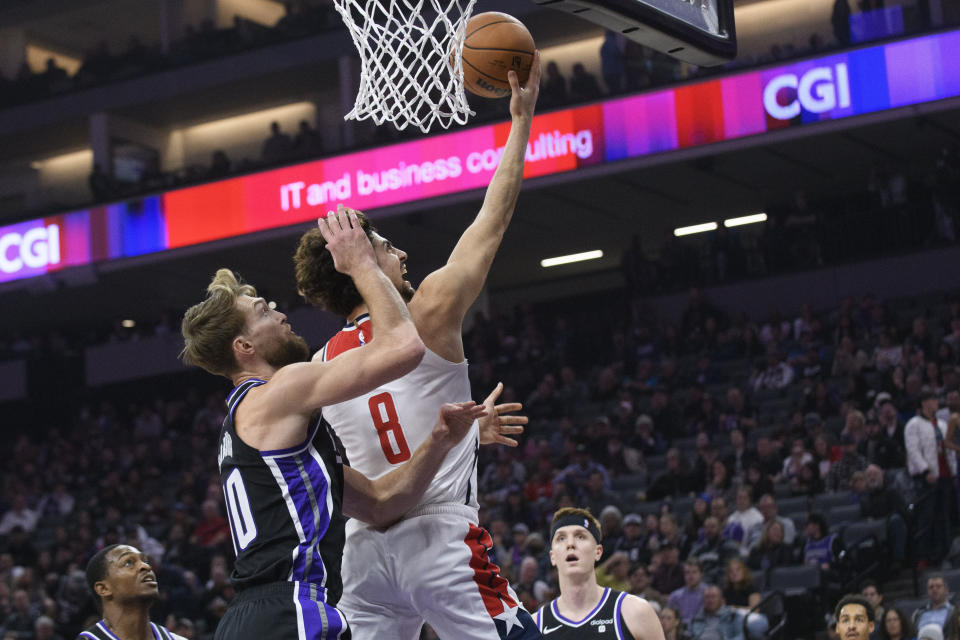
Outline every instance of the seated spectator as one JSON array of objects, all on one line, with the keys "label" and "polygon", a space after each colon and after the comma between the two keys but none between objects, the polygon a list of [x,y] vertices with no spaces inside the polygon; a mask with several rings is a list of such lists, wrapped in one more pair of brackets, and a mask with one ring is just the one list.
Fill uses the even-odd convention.
[{"label": "seated spectator", "polygon": [[618,495],[606,488],[604,475],[597,470],[589,474],[586,484],[581,494],[576,500],[592,513],[600,514],[608,504],[620,508],[620,499]]},{"label": "seated spectator", "polygon": [[913,640],[916,636],[915,628],[911,619],[902,610],[895,608],[889,608],[884,613],[882,619],[882,624],[877,625],[877,640]]},{"label": "seated spectator", "polygon": [[848,491],[852,488],[850,483],[854,472],[863,471],[867,468],[867,460],[857,452],[856,440],[851,434],[843,435],[841,447],[843,454],[841,458],[832,464],[825,480],[825,484],[828,491],[833,492]]},{"label": "seated spectator", "polygon": [[603,465],[593,460],[585,443],[579,442],[575,447],[571,464],[564,468],[554,477],[553,481],[555,488],[564,486],[569,494],[574,497],[584,491],[591,474],[598,473],[602,476],[604,488],[610,488],[610,481],[606,470]]},{"label": "seated spectator", "polygon": [[803,552],[803,560],[804,564],[817,566],[826,571],[832,570],[836,561],[840,543],[836,534],[830,534],[826,519],[821,513],[811,513],[808,517],[805,530],[806,536]]},{"label": "seated spectator", "polygon": [[53,491],[45,495],[40,501],[37,508],[38,515],[42,518],[59,518],[67,516],[72,512],[75,504],[75,499],[66,489],[66,484],[63,482],[57,482],[54,486]]},{"label": "seated spectator", "polygon": [[688,495],[696,490],[694,476],[687,470],[687,464],[678,448],[672,448],[666,453],[667,470],[656,478],[646,493],[646,499],[653,501],[660,500],[666,497],[675,497]]},{"label": "seated spectator", "polygon": [[11,507],[0,519],[0,535],[7,535],[17,526],[21,527],[25,533],[30,533],[35,529],[38,520],[38,516],[37,512],[27,507],[27,501],[26,496],[23,492],[19,492],[13,496],[11,503]]},{"label": "seated spectator", "polygon": [[597,567],[596,572],[597,583],[602,587],[609,587],[618,591],[629,592],[630,588],[630,565],[627,555],[623,552],[614,552],[604,561]]},{"label": "seated spectator", "polygon": [[659,552],[654,555],[652,567],[651,585],[658,591],[665,594],[669,594],[682,586],[685,580],[684,568],[679,564],[679,550],[675,544],[668,542],[661,546]]},{"label": "seated spectator", "polygon": [[866,436],[858,445],[858,453],[870,463],[878,465],[883,469],[890,469],[902,466],[902,446],[892,441],[886,434],[876,418],[867,419],[865,428]]},{"label": "seated spectator", "polygon": [[725,605],[722,593],[718,586],[712,585],[705,589],[702,607],[692,619],[689,625],[691,636],[701,640],[744,640],[742,615]]},{"label": "seated spectator", "polygon": [[614,550],[625,552],[632,567],[638,564],[646,565],[650,562],[651,554],[648,545],[648,536],[644,535],[642,518],[637,513],[630,513],[623,517],[623,534],[616,542]]},{"label": "seated spectator", "polygon": [[218,503],[213,500],[207,500],[202,504],[203,514],[203,519],[197,523],[190,540],[190,544],[207,549],[212,549],[225,544],[230,538],[230,531],[226,519],[221,515]]},{"label": "seated spectator", "polygon": [[783,464],[783,459],[779,454],[778,450],[774,443],[769,436],[763,435],[756,438],[755,446],[756,452],[755,463],[759,465],[760,469],[775,482],[779,481],[779,476],[782,470]]},{"label": "seated spectator", "polygon": [[33,640],[63,640],[62,636],[56,632],[56,626],[54,620],[46,615],[41,615],[36,620],[34,624],[34,636]]},{"label": "seated spectator", "polygon": [[664,640],[690,640],[690,636],[686,631],[686,626],[680,618],[678,612],[674,609],[664,606],[659,615],[664,634]]},{"label": "seated spectator", "polygon": [[935,624],[942,629],[954,618],[953,612],[954,608],[950,600],[950,595],[948,585],[942,575],[933,575],[928,578],[927,585],[928,602],[913,612],[912,621],[916,629],[921,629],[929,624]]},{"label": "seated spectator", "polygon": [[742,392],[738,387],[732,386],[727,390],[727,404],[720,417],[720,425],[723,430],[728,432],[737,429],[748,432],[757,427],[757,410],[747,403]]},{"label": "seated spectator", "polygon": [[802,466],[799,473],[790,483],[791,496],[805,496],[812,497],[824,492],[824,483],[820,476],[818,466],[816,461],[811,461]]},{"label": "seated spectator", "polygon": [[761,523],[752,527],[747,532],[744,547],[749,549],[757,545],[761,540],[766,525],[775,521],[781,525],[784,533],[784,542],[791,547],[794,543],[796,536],[796,527],[791,519],[779,516],[777,502],[771,494],[763,494],[758,502],[758,507],[763,519]]},{"label": "seated spectator", "polygon": [[772,568],[792,565],[796,563],[794,548],[784,542],[784,528],[778,520],[765,523],[760,541],[751,549],[747,563],[750,568],[755,571],[766,571]]},{"label": "seated spectator", "polygon": [[746,483],[752,487],[754,495],[775,494],[775,486],[773,480],[763,468],[758,460],[754,460],[747,468]]},{"label": "seated spectator", "polygon": [[666,603],[666,597],[654,588],[653,588],[649,572],[644,564],[635,565],[630,574],[630,586],[629,593],[642,597],[652,603],[656,603],[662,608]]},{"label": "seated spectator", "polygon": [[792,484],[794,480],[800,473],[800,471],[805,464],[813,461],[813,456],[807,451],[803,439],[797,438],[792,442],[790,455],[784,460],[781,472],[781,479]]},{"label": "seated spectator", "polygon": [[899,491],[891,487],[886,486],[883,470],[877,465],[869,465],[865,471],[867,490],[861,501],[861,517],[870,520],[884,520],[887,525],[887,538],[890,544],[894,563],[901,565],[904,559],[906,549],[908,512],[906,504]]},{"label": "seated spectator", "polygon": [[729,437],[731,453],[724,460],[735,482],[743,482],[746,476],[749,467],[754,458],[754,454],[747,449],[743,431],[738,428],[730,430]]},{"label": "seated spectator", "polygon": [[640,451],[645,457],[654,456],[662,454],[664,450],[664,446],[662,438],[658,432],[654,430],[654,424],[652,418],[646,414],[641,414],[636,419],[634,423],[634,432],[633,436],[628,443],[630,447]]},{"label": "seated spectator", "polygon": [[737,543],[724,539],[721,535],[721,526],[717,518],[712,516],[707,518],[704,524],[704,540],[694,545],[690,552],[690,558],[696,559],[700,565],[700,569],[709,583],[720,583],[728,561],[735,557],[739,557],[739,548]]},{"label": "seated spectator", "polygon": [[874,617],[877,622],[877,632],[881,628],[884,616],[883,595],[879,590],[877,583],[873,580],[869,579],[862,582],[860,586],[861,595],[866,598],[873,608],[874,612]]},{"label": "seated spectator", "polygon": [[664,513],[659,520],[658,535],[660,546],[671,544],[675,545],[680,551],[681,555],[686,556],[690,545],[694,541],[687,538],[680,529],[675,515],[672,513]]},{"label": "seated spectator", "polygon": [[729,517],[727,523],[728,527],[735,524],[739,529],[740,533],[739,537],[734,536],[730,538],[743,545],[746,549],[746,544],[747,532],[757,526],[761,525],[764,519],[763,515],[752,503],[753,489],[748,485],[743,485],[738,489],[736,499],[736,509]]},{"label": "seated spectator", "polygon": [[840,341],[835,354],[831,372],[833,377],[858,375],[863,368],[867,365],[869,358],[865,352],[856,348],[852,338],[849,336],[844,336]]},{"label": "seated spectator", "polygon": [[687,539],[698,541],[702,540],[702,531],[703,525],[706,519],[710,514],[710,500],[708,496],[701,494],[695,498],[692,508],[690,516],[684,529],[684,533]]},{"label": "seated spectator", "polygon": [[689,622],[699,612],[703,605],[703,599],[706,586],[703,582],[703,574],[699,561],[691,558],[686,561],[683,566],[684,586],[678,588],[671,593],[667,601],[667,606],[676,610],[684,622]]},{"label": "seated spectator", "polygon": [[750,598],[757,592],[751,572],[742,559],[734,558],[728,561],[722,583],[724,600],[729,606],[741,608],[750,608]]},{"label": "seated spectator", "polygon": [[709,480],[703,489],[703,494],[711,498],[726,497],[730,490],[732,481],[727,468],[722,460],[715,459],[711,465],[712,473]]},{"label": "seated spectator", "polygon": [[33,634],[36,620],[40,615],[36,607],[32,605],[28,592],[22,588],[13,592],[11,612],[2,623],[5,638],[11,636],[16,639],[20,638],[25,639],[31,638]]},{"label": "seated spectator", "polygon": [[784,360],[783,356],[775,349],[768,350],[766,358],[766,368],[756,373],[753,379],[752,386],[755,391],[768,390],[780,390],[786,388],[792,382],[794,375],[793,370]]}]

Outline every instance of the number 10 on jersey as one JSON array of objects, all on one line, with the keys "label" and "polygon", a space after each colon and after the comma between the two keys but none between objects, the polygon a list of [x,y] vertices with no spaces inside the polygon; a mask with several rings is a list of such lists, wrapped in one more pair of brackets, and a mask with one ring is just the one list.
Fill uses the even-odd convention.
[{"label": "number 10 on jersey", "polygon": [[393,398],[387,391],[370,397],[368,404],[373,422],[379,438],[380,444],[387,461],[392,464],[397,464],[410,459],[411,454],[403,432]]}]

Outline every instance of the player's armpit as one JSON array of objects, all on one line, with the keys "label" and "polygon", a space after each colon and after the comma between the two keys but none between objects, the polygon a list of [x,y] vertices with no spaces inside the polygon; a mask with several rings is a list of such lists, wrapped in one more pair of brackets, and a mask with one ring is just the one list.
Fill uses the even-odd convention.
[{"label": "player's armpit", "polygon": [[622,614],[625,622],[632,635],[638,640],[664,640],[663,628],[657,615],[648,602],[636,596],[628,595],[624,600],[622,606]]}]

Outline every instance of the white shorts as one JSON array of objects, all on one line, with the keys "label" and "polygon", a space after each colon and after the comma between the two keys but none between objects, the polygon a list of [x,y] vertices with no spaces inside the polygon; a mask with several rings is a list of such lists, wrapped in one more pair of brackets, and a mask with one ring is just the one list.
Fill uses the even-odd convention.
[{"label": "white shorts", "polygon": [[489,561],[487,552],[492,545],[490,534],[476,524],[476,511],[464,505],[439,504],[422,507],[386,531],[375,530],[355,520],[349,521],[342,567],[344,594],[338,605],[347,617],[354,640],[416,640],[425,621],[433,628],[441,640],[515,640],[541,637],[531,616],[522,608],[516,595],[497,567]]}]

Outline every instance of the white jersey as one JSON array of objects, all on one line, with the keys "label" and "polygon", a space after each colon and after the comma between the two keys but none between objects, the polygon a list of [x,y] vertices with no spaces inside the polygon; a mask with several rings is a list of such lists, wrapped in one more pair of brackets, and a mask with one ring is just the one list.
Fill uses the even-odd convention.
[{"label": "white jersey", "polygon": [[[442,405],[451,402],[463,402],[471,400],[467,361],[452,363],[427,349],[421,362],[414,371],[357,398],[322,408],[323,417],[333,428],[344,446],[350,466],[371,479],[376,479],[407,461],[432,432]],[[455,503],[477,508],[477,452],[479,444],[478,426],[476,421],[467,436],[451,450],[415,509],[425,505]],[[361,347],[372,339],[372,327],[367,313],[348,324],[328,342],[315,357],[327,361],[350,349]]]}]

